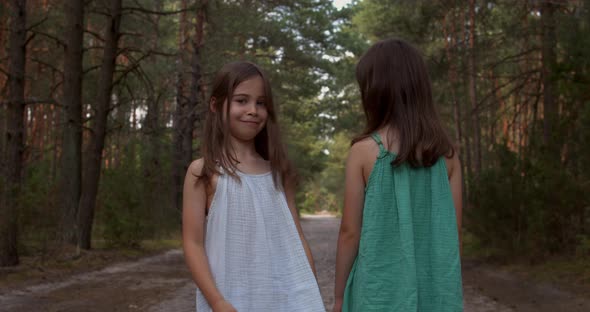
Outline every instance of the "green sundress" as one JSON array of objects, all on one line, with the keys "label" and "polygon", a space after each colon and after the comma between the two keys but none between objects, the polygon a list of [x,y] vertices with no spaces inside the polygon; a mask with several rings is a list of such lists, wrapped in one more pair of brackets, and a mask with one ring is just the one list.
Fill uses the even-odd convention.
[{"label": "green sundress", "polygon": [[371,135],[379,146],[380,151],[366,186],[361,235],[358,253],[347,281],[342,311],[357,312],[383,311],[418,312],[430,312],[463,311],[460,255],[455,211],[444,158],[442,156],[433,166],[426,168],[413,168],[407,163],[394,167],[390,164],[397,156],[385,149],[378,134]]}]

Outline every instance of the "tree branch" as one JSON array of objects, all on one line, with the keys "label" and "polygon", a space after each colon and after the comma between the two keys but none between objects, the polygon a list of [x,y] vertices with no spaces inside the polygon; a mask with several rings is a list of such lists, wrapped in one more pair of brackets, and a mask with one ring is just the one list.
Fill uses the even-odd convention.
[{"label": "tree branch", "polygon": [[63,75],[63,71],[53,65],[39,59],[34,57],[30,57],[31,61],[35,62],[48,67],[57,72]]},{"label": "tree branch", "polygon": [[30,31],[34,28],[41,25],[42,24],[46,21],[48,20],[48,16],[45,16],[43,19],[38,22],[33,24],[26,29],[26,31]]},{"label": "tree branch", "polygon": [[117,79],[113,81],[113,86],[117,85],[124,78],[131,72],[135,70],[139,66],[141,61],[150,56],[150,53],[147,53],[143,55],[139,58],[140,59],[134,60],[134,58],[128,55],[126,55],[128,59],[133,60],[133,64],[132,64],[128,67],[122,73]]},{"label": "tree branch", "polygon": [[98,49],[102,50],[105,48],[102,46],[93,46],[91,47],[87,47],[83,49],[83,52],[86,52],[90,50],[94,50]]},{"label": "tree branch", "polygon": [[533,48],[526,50],[519,53],[507,56],[493,63],[487,64],[486,63],[485,68],[492,69],[500,65],[501,65],[510,60],[515,59],[513,62],[517,62],[521,60],[520,57],[525,56],[531,53],[540,50],[537,48]]},{"label": "tree branch", "polygon": [[1,67],[0,68],[0,73],[5,75],[7,78],[9,75],[9,73]]},{"label": "tree branch", "polygon": [[59,38],[50,34],[37,30],[31,30],[32,33],[41,35],[42,36],[46,37],[53,40],[54,41],[58,44],[65,47],[67,44]]},{"label": "tree branch", "polygon": [[32,35],[27,38],[24,44],[25,48],[29,43],[36,35],[34,32]]},{"label": "tree branch", "polygon": [[144,8],[137,0],[132,1],[135,3],[136,7],[123,7],[122,10],[122,14],[125,14],[127,12],[134,13],[132,12],[137,12],[147,14],[163,16],[170,15],[174,15],[179,14],[185,12],[189,12],[195,9],[196,5],[193,4],[185,9],[178,10],[172,11],[156,11],[149,9]]},{"label": "tree branch", "polygon": [[[48,99],[40,99],[36,98],[32,97],[34,98],[25,99],[24,103],[25,105],[44,104],[52,104],[61,107],[62,105],[52,98]],[[0,105],[7,105],[13,102],[10,100],[6,100],[4,101],[0,101]]]},{"label": "tree branch", "polygon": [[99,33],[91,31],[86,29],[85,31],[84,29],[84,32],[89,34],[93,36],[102,42],[106,41],[101,37]]},{"label": "tree branch", "polygon": [[94,65],[96,66],[92,66],[84,70],[83,69],[83,74],[87,74],[87,73],[100,68],[102,66],[100,65]]},{"label": "tree branch", "polygon": [[124,47],[126,48],[122,48],[117,55],[121,55],[130,52],[144,52],[149,55],[156,55],[170,57],[177,57],[179,53],[170,53],[161,51],[153,50],[144,51],[136,48],[128,47]]}]

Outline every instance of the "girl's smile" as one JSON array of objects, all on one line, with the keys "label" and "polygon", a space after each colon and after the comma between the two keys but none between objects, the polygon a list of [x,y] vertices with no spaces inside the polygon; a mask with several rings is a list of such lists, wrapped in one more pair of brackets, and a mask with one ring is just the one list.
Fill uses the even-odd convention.
[{"label": "girl's smile", "polygon": [[257,127],[259,124],[260,126],[261,121],[255,120],[240,120],[240,121],[249,125]]}]

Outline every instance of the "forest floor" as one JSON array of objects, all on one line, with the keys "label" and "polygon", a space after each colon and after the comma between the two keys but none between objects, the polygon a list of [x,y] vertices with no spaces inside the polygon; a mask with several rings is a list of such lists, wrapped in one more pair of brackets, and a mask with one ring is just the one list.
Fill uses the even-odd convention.
[{"label": "forest floor", "polygon": [[[91,254],[102,261],[94,261],[84,268],[63,266],[51,269],[38,267],[35,274],[29,274],[24,278],[15,278],[19,270],[0,269],[0,311],[146,311],[150,312],[167,311],[194,311],[194,286],[184,263],[181,250],[177,248],[147,256],[111,254],[107,252]],[[465,312],[476,312],[533,311],[537,312],[556,311],[590,311],[590,293],[583,294],[583,290],[567,289],[535,280],[524,275],[472,260],[463,262]],[[302,219],[302,225],[314,255],[320,288],[327,308],[331,309],[333,302],[333,285],[335,253],[339,219],[331,216],[307,216]]]}]

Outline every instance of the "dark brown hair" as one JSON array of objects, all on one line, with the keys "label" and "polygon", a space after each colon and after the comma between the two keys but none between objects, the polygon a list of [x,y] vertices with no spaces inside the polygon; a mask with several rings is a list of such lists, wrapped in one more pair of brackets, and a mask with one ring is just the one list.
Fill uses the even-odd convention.
[{"label": "dark brown hair", "polygon": [[386,126],[397,129],[399,136],[399,151],[392,165],[396,166],[406,162],[415,167],[430,167],[442,156],[452,157],[454,153],[454,148],[441,123],[433,103],[431,85],[426,66],[419,51],[403,40],[397,39],[388,39],[376,43],[368,49],[359,61],[356,67],[356,76],[360,89],[363,107],[367,122],[364,132],[352,140],[352,144],[366,138],[378,130]]},{"label": "dark brown hair", "polygon": [[[229,121],[228,115],[233,92],[239,84],[254,77],[259,76],[263,79],[265,94],[265,104],[268,114],[266,125],[254,139],[256,151],[266,160],[270,161],[274,184],[277,188],[282,189],[279,181],[286,181],[294,174],[282,143],[277,118],[277,113],[274,105],[270,83],[265,73],[256,64],[241,61],[227,64],[218,72],[213,84],[211,96],[207,102],[206,117],[201,146],[204,162],[204,166],[200,177],[207,185],[214,174],[221,174],[219,167],[227,174],[239,180],[235,170],[238,162],[233,153],[233,148],[229,139],[229,124],[223,120]],[[209,107],[213,103],[214,111]],[[227,101],[226,109],[223,104]]]}]

